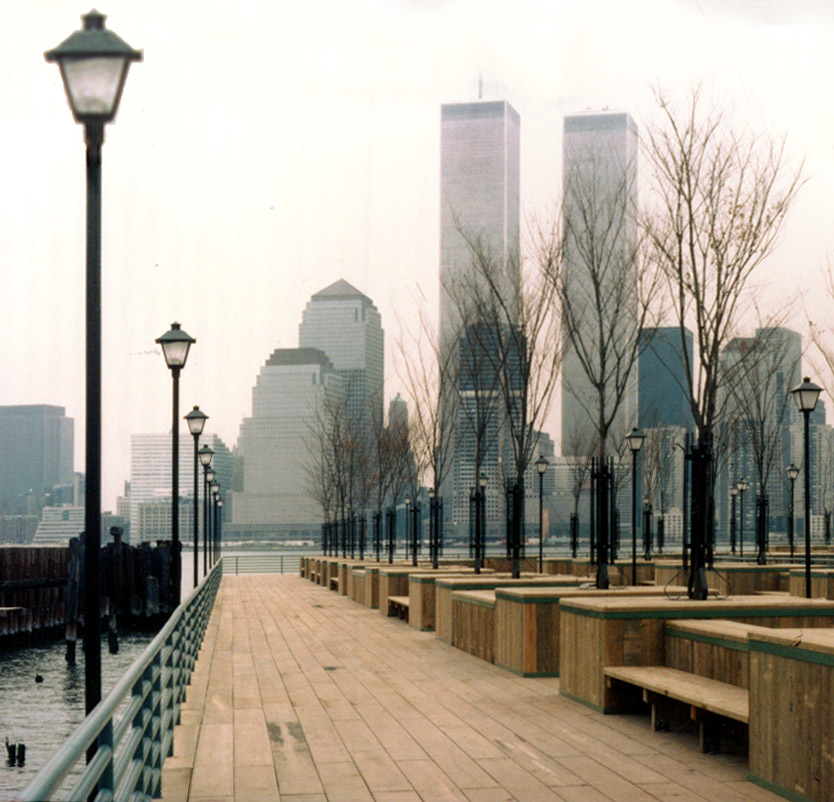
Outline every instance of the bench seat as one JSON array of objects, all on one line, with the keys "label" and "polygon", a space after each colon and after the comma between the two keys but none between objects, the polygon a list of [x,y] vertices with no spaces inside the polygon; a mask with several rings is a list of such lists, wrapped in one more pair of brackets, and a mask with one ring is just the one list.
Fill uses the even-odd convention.
[{"label": "bench seat", "polygon": [[396,616],[404,620],[408,620],[410,601],[409,596],[388,596],[388,609],[387,613],[389,617]]},{"label": "bench seat", "polygon": [[660,666],[620,666],[604,668],[604,672],[606,677],[641,687],[646,691],[671,698],[708,712],[735,720],[747,724],[749,717],[749,693],[746,689],[676,669]]}]

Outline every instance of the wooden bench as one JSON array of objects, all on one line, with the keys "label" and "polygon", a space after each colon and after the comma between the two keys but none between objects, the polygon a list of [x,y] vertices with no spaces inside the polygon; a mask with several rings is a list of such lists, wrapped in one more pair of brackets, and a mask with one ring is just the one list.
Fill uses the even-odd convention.
[{"label": "wooden bench", "polygon": [[410,601],[409,596],[388,596],[387,616],[391,617],[396,616],[402,620],[408,621]]},{"label": "wooden bench", "polygon": [[339,591],[339,580],[338,576],[330,576],[329,579],[329,589],[333,591]]},{"label": "wooden bench", "polygon": [[727,718],[747,725],[749,718],[749,692],[744,688],[676,669],[663,666],[617,666],[604,668],[606,682],[618,681],[641,688],[643,692],[643,701],[651,705],[652,730],[666,730],[680,720],[680,707],[669,705],[670,700],[688,705],[690,718],[698,724],[702,752],[717,751],[720,741],[720,718]]}]

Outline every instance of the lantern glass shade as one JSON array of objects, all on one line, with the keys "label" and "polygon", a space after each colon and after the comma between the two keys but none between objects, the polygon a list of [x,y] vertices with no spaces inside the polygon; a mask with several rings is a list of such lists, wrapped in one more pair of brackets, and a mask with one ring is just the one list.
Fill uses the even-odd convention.
[{"label": "lantern glass shade", "polygon": [[171,329],[156,340],[156,343],[161,345],[167,366],[172,369],[185,367],[190,345],[197,341],[182,330],[179,323],[175,322],[171,324]]},{"label": "lantern glass shade", "polygon": [[92,11],[82,17],[83,29],[75,32],[59,46],[45,54],[47,61],[58,63],[67,96],[75,119],[82,123],[95,122],[106,123],[115,118],[130,62],[142,60],[142,53],[133,49],[114,33],[104,27],[105,15]]},{"label": "lantern glass shade", "polygon": [[206,481],[210,484],[214,481],[215,475],[216,475],[214,470],[210,468],[209,468],[207,472],[206,473]]},{"label": "lantern glass shade", "polygon": [[815,408],[822,388],[811,382],[809,377],[804,377],[803,382],[799,387],[795,388],[791,391],[794,397],[798,410],[802,412],[812,412]]},{"label": "lantern glass shade", "polygon": [[749,486],[748,482],[744,479],[743,479],[738,482],[738,484],[739,490],[743,492],[743,491],[747,490]]},{"label": "lantern glass shade", "polygon": [[429,499],[434,499],[436,494],[434,489],[429,487],[428,494]]},{"label": "lantern glass shade", "polygon": [[411,499],[410,497],[406,497],[404,500],[405,505],[408,506],[411,504]]},{"label": "lantern glass shade", "polygon": [[217,503],[218,507],[222,507],[224,503],[222,498],[219,498],[218,496]]},{"label": "lantern glass shade", "polygon": [[211,493],[216,496],[218,495],[220,490],[220,486],[219,482],[215,481],[212,481],[210,489],[211,489]]},{"label": "lantern glass shade", "polygon": [[786,470],[787,475],[790,480],[796,480],[800,472],[800,468],[792,463]]},{"label": "lantern glass shade", "polygon": [[190,433],[195,436],[199,436],[202,432],[208,416],[200,410],[198,406],[195,405],[192,411],[185,415],[184,417],[187,422],[188,428]]},{"label": "lantern glass shade", "polygon": [[549,465],[548,460],[544,456],[540,456],[535,463],[536,469],[540,475],[545,473]]},{"label": "lantern glass shade", "polygon": [[212,461],[214,451],[207,445],[205,445],[199,449],[198,453],[200,464],[205,467],[210,466]]},{"label": "lantern glass shade", "polygon": [[642,446],[645,436],[641,431],[636,428],[633,428],[630,434],[625,437],[629,449],[633,452],[639,452]]},{"label": "lantern glass shade", "polygon": [[738,486],[737,485],[733,485],[730,492],[732,496],[736,496],[738,494],[739,490]]}]

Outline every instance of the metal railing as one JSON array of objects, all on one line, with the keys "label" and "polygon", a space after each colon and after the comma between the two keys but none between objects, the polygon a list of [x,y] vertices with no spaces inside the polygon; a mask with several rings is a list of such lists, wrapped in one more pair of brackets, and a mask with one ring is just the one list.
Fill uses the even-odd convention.
[{"label": "metal railing", "polygon": [[250,555],[226,555],[222,557],[225,574],[274,573],[299,573],[301,554],[252,554]]},{"label": "metal railing", "polygon": [[[53,755],[17,798],[23,802],[52,799],[60,790],[70,800],[93,799],[97,802],[116,800],[144,800],[161,796],[161,774],[164,758],[173,754],[173,732],[180,715],[180,708],[213,606],[222,575],[222,565],[218,564],[174,612],[159,633],[106,697],[93,710],[63,745]],[[65,779],[94,744],[97,750],[72,787],[64,792]],[[125,711],[115,720],[120,707],[126,703]]]}]

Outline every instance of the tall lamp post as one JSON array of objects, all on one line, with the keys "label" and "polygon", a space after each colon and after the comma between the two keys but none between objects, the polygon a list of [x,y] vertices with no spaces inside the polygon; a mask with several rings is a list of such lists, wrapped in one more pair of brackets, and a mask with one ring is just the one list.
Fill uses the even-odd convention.
[{"label": "tall lamp post", "polygon": [[198,582],[199,542],[199,494],[198,490],[199,440],[208,416],[200,410],[196,404],[191,411],[184,416],[194,440],[193,500],[193,552],[194,556],[193,577],[193,585],[196,589]]},{"label": "tall lamp post", "polygon": [[218,481],[214,480],[211,484],[212,504],[213,533],[212,542],[212,559],[211,564],[214,565],[216,558],[216,551],[218,532],[218,523],[217,519],[219,494],[220,490],[220,485]]},{"label": "tall lamp post", "polygon": [[744,535],[744,492],[749,488],[749,483],[743,478],[738,481],[737,486],[739,491],[740,507],[739,536],[739,541],[740,557],[743,557]]},{"label": "tall lamp post", "polygon": [[[84,647],[85,651],[85,708],[88,715],[101,699],[100,600],[101,498],[101,151],[104,138],[104,126],[115,118],[130,63],[142,60],[142,53],[129,47],[121,38],[104,27],[105,16],[92,11],[82,17],[83,29],[73,33],[56,48],[45,53],[46,61],[58,63],[67,97],[75,121],[83,125],[86,148],[87,225],[86,236],[86,350],[85,469],[86,491],[84,539],[85,551]],[[87,756],[89,762],[96,749],[91,746]]]},{"label": "tall lamp post", "polygon": [[224,501],[222,497],[218,497],[217,502],[218,515],[217,526],[216,547],[214,563],[219,561],[221,557],[222,547],[222,509],[224,505]]},{"label": "tall lamp post", "polygon": [[487,476],[481,473],[478,478],[478,493],[476,499],[478,513],[476,517],[476,573],[480,573],[485,557],[486,539],[485,535],[486,529],[485,491],[487,483]]},{"label": "tall lamp post", "polygon": [[809,420],[811,412],[815,409],[821,391],[820,387],[812,383],[809,377],[804,377],[802,384],[791,391],[798,409],[804,415],[804,477],[805,551],[806,585],[806,597],[811,598],[811,569],[810,546],[810,458],[809,435]]},{"label": "tall lamp post", "polygon": [[539,567],[538,569],[539,573],[543,573],[543,544],[544,540],[543,529],[543,477],[549,465],[548,461],[542,454],[535,463],[539,478]]},{"label": "tall lamp post", "polygon": [[209,547],[208,543],[213,543],[213,526],[211,502],[211,488],[215,478],[215,471],[210,465],[204,468],[204,557],[208,560]]},{"label": "tall lamp post", "polygon": [[739,492],[738,484],[737,483],[732,486],[730,491],[731,495],[731,508],[730,531],[730,546],[732,555],[735,555],[736,551],[736,498]]},{"label": "tall lamp post", "polygon": [[795,464],[792,463],[786,470],[787,475],[791,485],[790,494],[789,516],[788,527],[788,535],[791,560],[794,556],[794,516],[795,482],[798,477],[800,470]]},{"label": "tall lamp post", "polygon": [[179,323],[173,322],[170,330],[154,341],[161,346],[166,364],[171,371],[173,383],[172,408],[172,544],[174,563],[174,607],[179,606],[181,595],[181,548],[179,536],[179,385],[179,376],[186,363],[190,347],[196,340],[182,330]]},{"label": "tall lamp post", "polygon": [[632,585],[637,585],[636,551],[637,533],[637,456],[642,446],[645,436],[639,429],[633,428],[630,434],[626,436],[626,442],[632,454]]},{"label": "tall lamp post", "polygon": [[198,455],[200,464],[203,468],[203,570],[204,576],[207,572],[207,522],[206,509],[207,477],[206,475],[211,465],[214,451],[207,445],[203,445],[199,450]]}]

